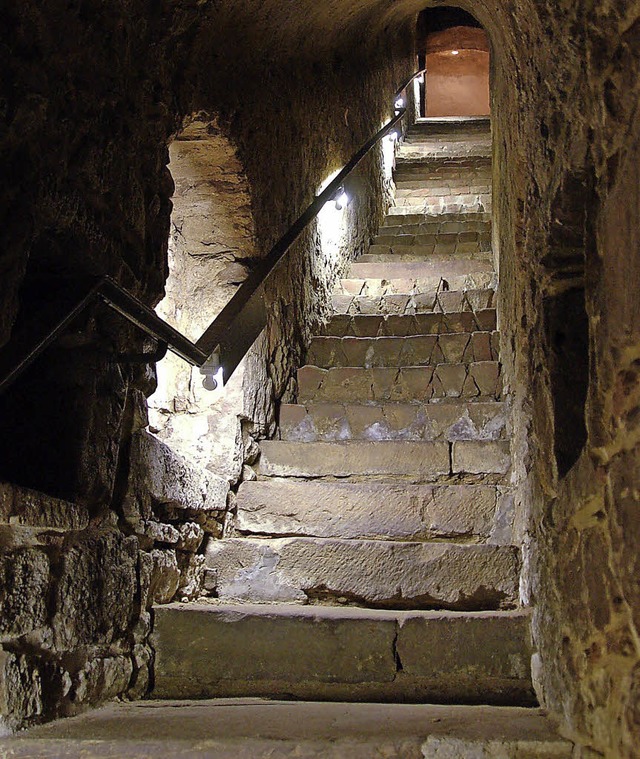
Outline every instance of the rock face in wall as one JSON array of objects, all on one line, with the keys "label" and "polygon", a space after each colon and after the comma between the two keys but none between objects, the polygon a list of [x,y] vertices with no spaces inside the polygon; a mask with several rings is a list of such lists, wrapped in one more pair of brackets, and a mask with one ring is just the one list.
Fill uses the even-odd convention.
[{"label": "rock face in wall", "polygon": [[[0,158],[5,174],[0,230],[0,344],[30,338],[83,295],[95,277],[107,273],[153,308],[163,297],[173,194],[192,191],[169,163],[168,144],[197,113],[205,112],[227,137],[226,166],[242,166],[253,207],[253,220],[233,218],[233,229],[193,229],[198,243],[190,252],[189,310],[200,312],[199,292],[215,312],[238,284],[242,260],[262,256],[306,207],[327,175],[339,168],[390,114],[393,92],[410,68],[411,18],[401,19],[385,39],[376,28],[363,36],[361,16],[348,17],[333,42],[320,33],[303,56],[298,45],[310,20],[282,35],[289,8],[264,16],[238,2],[209,7],[193,0],[181,4],[115,3],[107,9],[93,0],[79,8],[55,1],[26,3],[0,12],[8,43],[2,47]],[[201,449],[203,468],[182,457],[147,432],[147,398],[156,388],[155,372],[138,355],[155,351],[155,345],[100,305],[89,310],[0,397],[0,480],[5,481],[0,508],[1,557],[0,709],[9,727],[66,714],[115,695],[141,696],[146,692],[153,653],[148,644],[151,604],[197,597],[203,585],[203,545],[222,534],[229,480],[237,479],[239,456],[255,456],[253,439],[274,432],[276,400],[287,394],[310,327],[323,317],[334,278],[372,234],[382,214],[386,189],[377,152],[363,162],[354,180],[349,230],[333,258],[324,258],[318,230],[310,226],[268,286],[269,325],[249,360],[243,381],[245,436],[230,471]],[[218,269],[234,233],[248,246]],[[325,28],[336,16],[334,8],[323,11]],[[201,279],[195,274],[206,258],[211,267]],[[178,307],[170,279],[167,302]]]}]

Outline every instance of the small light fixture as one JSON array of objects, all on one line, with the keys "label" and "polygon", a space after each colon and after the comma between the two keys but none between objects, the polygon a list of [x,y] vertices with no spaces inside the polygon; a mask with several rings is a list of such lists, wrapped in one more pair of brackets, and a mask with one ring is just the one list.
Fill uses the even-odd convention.
[{"label": "small light fixture", "polygon": [[401,109],[405,106],[404,100],[402,97],[398,97],[396,100],[394,105],[395,109]]},{"label": "small light fixture", "polygon": [[336,210],[340,211],[349,204],[350,198],[346,192],[344,186],[340,186],[336,192],[334,196],[335,206]]},{"label": "small light fixture", "polygon": [[220,363],[220,358],[217,349],[200,368],[200,373],[204,375],[202,382],[203,387],[209,391],[213,391],[224,386],[224,375],[223,368]]},{"label": "small light fixture", "polygon": [[388,136],[389,141],[394,142],[399,138],[398,132],[394,130],[389,133]]},{"label": "small light fixture", "polygon": [[424,72],[422,72],[416,77],[416,81],[420,84],[423,84],[424,82]]},{"label": "small light fixture", "polygon": [[451,53],[453,55],[459,55],[459,50],[452,50]]}]

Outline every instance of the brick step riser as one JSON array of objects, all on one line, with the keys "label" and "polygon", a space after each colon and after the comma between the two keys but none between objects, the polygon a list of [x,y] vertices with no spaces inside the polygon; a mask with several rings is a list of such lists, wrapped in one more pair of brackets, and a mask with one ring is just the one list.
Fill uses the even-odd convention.
[{"label": "brick step riser", "polygon": [[248,536],[289,537],[293,536],[327,538],[420,541],[453,539],[475,543],[486,542],[492,538],[496,514],[509,511],[512,496],[506,489],[489,485],[462,485],[440,486],[379,483],[308,482],[274,478],[270,480],[242,483],[237,495],[235,529],[237,535]]},{"label": "brick step riser", "polygon": [[[467,611],[517,608],[520,561],[518,549],[508,546],[373,540],[353,540],[287,537],[283,538],[224,538],[207,546],[206,565],[214,577],[216,597],[222,602],[271,603],[339,602],[371,608],[402,609],[441,609]],[[278,582],[274,584],[274,571],[277,567]]]},{"label": "brick step riser", "polygon": [[509,472],[511,464],[509,442],[504,440],[484,441],[431,442],[397,441],[351,441],[302,443],[270,440],[261,442],[261,455],[258,466],[258,473],[261,477],[322,478],[334,478],[363,477],[376,478],[401,477],[410,482],[442,482],[450,478],[466,475],[501,476]]},{"label": "brick step riser", "polygon": [[298,402],[302,404],[320,402],[355,403],[383,403],[387,402],[424,403],[438,402],[447,399],[477,400],[501,400],[502,382],[499,363],[487,361],[467,364],[455,363],[432,366],[389,368],[363,368],[351,367],[324,369],[313,366],[306,366],[298,370]]},{"label": "brick step riser", "polygon": [[326,369],[341,367],[361,367],[365,368],[384,367],[406,367],[433,366],[445,363],[473,363],[499,360],[499,332],[471,332],[469,333],[442,333],[438,335],[425,335],[397,338],[316,337],[311,340],[306,359],[306,364]]},{"label": "brick step riser", "polygon": [[388,316],[376,315],[333,315],[317,336],[332,337],[365,337],[369,338],[382,337],[400,337],[434,335],[445,333],[478,332],[495,332],[497,319],[495,308],[489,308],[475,311],[456,311],[444,313],[435,312],[410,315],[392,315]]},{"label": "brick step riser", "polygon": [[389,272],[386,277],[382,274],[380,264],[352,264],[349,277],[341,280],[334,289],[334,295],[340,296],[381,297],[390,295],[417,296],[428,296],[434,291],[443,289],[443,279],[448,286],[445,290],[454,291],[496,289],[496,275],[492,268],[472,273],[442,272],[430,275],[414,274],[415,270],[403,274],[411,264],[395,264],[385,267]]},{"label": "brick step riser", "polygon": [[529,616],[524,612],[491,612],[476,614],[351,610],[329,610],[318,607],[299,607],[293,609],[279,605],[242,607],[175,604],[155,607],[153,641],[155,656],[154,698],[194,699],[242,696],[331,701],[375,701],[517,704],[528,706],[536,704],[530,674]]},{"label": "brick step riser", "polygon": [[306,442],[352,440],[415,440],[452,442],[462,440],[482,441],[505,439],[507,435],[507,411],[504,403],[477,401],[469,404],[453,403],[412,404],[392,403],[379,403],[374,405],[329,403],[283,404],[280,408],[279,425],[280,439],[292,442]]},{"label": "brick step riser", "polygon": [[464,311],[477,311],[494,307],[495,291],[488,289],[481,290],[433,292],[416,295],[406,295],[394,294],[383,296],[355,296],[339,294],[334,295],[332,299],[333,312],[337,315],[410,316],[417,314],[438,312],[449,313]]}]

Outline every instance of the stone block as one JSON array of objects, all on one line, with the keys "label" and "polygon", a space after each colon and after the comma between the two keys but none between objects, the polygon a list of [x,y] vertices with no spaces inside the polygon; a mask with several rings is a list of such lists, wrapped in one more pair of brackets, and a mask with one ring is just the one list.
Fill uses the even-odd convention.
[{"label": "stone block", "polygon": [[11,484],[0,483],[0,522],[34,528],[61,531],[81,530],[87,527],[89,520],[88,509],[84,506],[53,497],[37,491]]},{"label": "stone block", "polygon": [[[529,628],[530,620],[528,612],[481,612],[463,615],[453,614],[411,616],[402,622],[398,633],[397,650],[404,674],[423,678],[441,678],[444,671],[452,678],[463,677],[473,680],[479,673],[483,677],[506,681],[513,680],[530,683],[530,669],[531,649]],[[443,638],[441,626],[446,619],[447,637]]]},{"label": "stone block", "polygon": [[290,691],[317,696],[328,693],[332,684],[391,683],[397,672],[392,648],[397,625],[392,615],[371,617],[365,610],[334,610],[321,607],[231,607],[171,605],[157,608],[152,643],[156,653],[154,698],[193,698],[238,693],[238,687],[247,695],[283,694]]},{"label": "stone block", "polygon": [[339,538],[425,539],[481,536],[486,538],[491,531],[496,507],[496,490],[494,486],[474,485],[449,485],[441,486],[397,484],[378,482],[347,483],[339,482],[304,482],[281,479],[242,483],[238,492],[236,530],[250,535],[286,536],[291,535]]},{"label": "stone block", "polygon": [[35,663],[26,657],[0,650],[0,712],[4,725],[10,729],[16,729],[24,723],[40,716],[43,711],[43,689],[41,675]]},{"label": "stone block", "polygon": [[18,548],[3,554],[0,560],[0,634],[15,636],[25,635],[45,625],[48,620],[48,601],[50,574],[50,562],[46,553],[36,548]]},{"label": "stone block", "polygon": [[452,456],[452,463],[453,473],[467,473],[478,474],[487,473],[506,474],[509,470],[511,465],[510,446],[509,441],[457,441],[453,443]]},{"label": "stone block", "polygon": [[128,630],[137,608],[138,584],[138,540],[134,537],[125,537],[120,531],[87,531],[66,546],[58,569],[59,578],[55,591],[55,610],[53,621],[55,645],[60,650],[70,650],[82,645],[108,644]]},{"label": "stone block", "polygon": [[151,553],[152,563],[148,596],[148,605],[156,603],[160,604],[170,602],[177,592],[180,581],[180,572],[175,551],[169,550],[154,549]]},{"label": "stone block", "polygon": [[411,476],[418,480],[429,480],[449,474],[449,444],[436,442],[388,441],[377,442],[365,441],[316,442],[301,444],[282,441],[263,441],[262,454],[259,464],[260,475],[288,477],[308,477],[370,475],[402,475]]},{"label": "stone block", "polygon": [[519,553],[514,547],[487,545],[309,538],[255,539],[251,538],[235,538],[209,542],[206,554],[207,566],[217,572],[217,595],[221,600],[264,603],[344,600],[368,606],[394,608],[496,609],[514,607],[518,603]]}]

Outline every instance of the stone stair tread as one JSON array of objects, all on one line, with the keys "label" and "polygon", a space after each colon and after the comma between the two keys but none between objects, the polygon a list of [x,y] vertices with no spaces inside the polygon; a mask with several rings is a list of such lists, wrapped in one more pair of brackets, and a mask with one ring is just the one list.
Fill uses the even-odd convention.
[{"label": "stone stair tread", "polygon": [[445,279],[457,275],[467,276],[476,273],[486,273],[493,274],[493,264],[486,259],[452,258],[434,257],[430,259],[418,262],[392,262],[384,264],[372,263],[360,263],[356,261],[352,263],[346,279],[358,278],[387,279],[427,278],[437,276]]},{"label": "stone stair tread", "polygon": [[320,368],[355,367],[413,367],[446,363],[469,363],[485,361],[498,361],[499,333],[491,331],[475,331],[402,336],[360,337],[352,336],[316,336],[312,338],[307,353],[306,363]]},{"label": "stone stair tread", "polygon": [[505,438],[507,422],[507,405],[499,401],[465,403],[455,402],[447,399],[437,403],[400,403],[354,404],[313,402],[305,404],[283,404],[280,408],[279,427],[282,440],[304,442],[346,440],[446,440],[450,442],[457,440],[492,440]]},{"label": "stone stair tread", "polygon": [[507,440],[459,440],[454,442],[408,441],[374,441],[366,440],[299,442],[270,440],[262,441],[258,472],[263,477],[329,478],[401,476],[407,481],[420,482],[440,481],[455,475],[474,474],[505,475],[510,469],[510,446]]},{"label": "stone stair tread", "polygon": [[391,293],[387,295],[356,295],[342,294],[337,287],[332,299],[333,314],[368,315],[412,315],[416,313],[426,313],[437,312],[452,313],[465,310],[475,311],[495,307],[495,290],[488,288],[440,291],[434,289],[427,293],[418,294],[406,293]]},{"label": "stone stair tread", "polygon": [[97,747],[108,745],[111,756],[123,759],[154,759],[163,755],[205,759],[309,759],[313,757],[327,759],[370,759],[375,756],[420,759],[456,752],[457,757],[526,757],[540,759],[570,759],[573,745],[559,736],[542,710],[516,706],[386,703],[340,703],[323,701],[259,700],[249,697],[190,701],[148,699],[143,702],[112,702],[83,714],[26,730],[4,739],[13,759],[30,759],[55,755],[56,759],[96,759],[103,751]]},{"label": "stone stair tread", "polygon": [[349,337],[400,337],[432,335],[446,333],[496,331],[496,308],[465,310],[440,311],[406,315],[358,314],[354,315],[334,314],[318,332],[318,336]]},{"label": "stone stair tread", "polygon": [[457,398],[466,399],[479,398],[500,400],[502,388],[500,365],[496,360],[467,363],[443,363],[431,365],[394,367],[385,366],[361,367],[333,367],[328,369],[307,365],[298,370],[298,402],[329,401],[356,403],[361,402],[382,402],[389,401],[426,403],[446,398]]},{"label": "stone stair tread", "polygon": [[436,254],[449,256],[453,259],[460,257],[467,259],[492,261],[492,253],[478,248],[474,251],[470,251],[467,243],[464,248],[460,253],[455,249],[449,250],[449,246],[439,246],[435,253],[427,249],[416,246],[414,250],[401,251],[400,246],[389,249],[388,246],[370,246],[376,249],[386,248],[388,252],[375,252],[362,254],[357,261],[364,264],[371,263],[385,264],[392,263],[418,263]]},{"label": "stone stair tread", "polygon": [[408,224],[415,225],[439,223],[448,223],[453,222],[461,224],[476,223],[491,224],[491,214],[483,212],[462,212],[447,214],[442,213],[434,214],[414,214],[416,215],[394,213],[394,209],[392,206],[383,219],[383,225],[380,230],[385,231],[387,227]]},{"label": "stone stair tread", "polygon": [[[453,273],[449,272],[445,276],[439,271],[426,271],[416,274],[410,271],[406,275],[406,267],[413,264],[393,263],[384,265],[376,264],[361,264],[353,263],[349,275],[338,282],[334,289],[334,294],[379,296],[386,295],[424,295],[443,290],[443,280],[449,287],[449,291],[460,291],[484,289],[495,289],[497,278],[493,268],[484,267],[479,271]],[[370,271],[375,271],[375,276],[366,276]]]},{"label": "stone stair tread", "polygon": [[348,482],[303,481],[274,478],[267,480],[241,483],[237,496],[237,515],[235,528],[241,535],[266,535],[274,537],[309,536],[325,538],[402,540],[463,539],[475,542],[486,541],[491,534],[497,509],[511,495],[499,486],[481,484],[417,485],[377,482],[352,483]]},{"label": "stone stair tread", "polygon": [[222,601],[270,603],[276,602],[299,603],[340,603],[379,608],[473,610],[508,609],[517,607],[520,564],[520,550],[514,546],[467,543],[303,537],[248,537],[224,538],[207,544],[206,567],[213,572],[216,597]]},{"label": "stone stair tread", "polygon": [[225,604],[173,604],[155,607],[154,646],[156,654],[156,672],[153,695],[157,698],[204,698],[214,696],[261,696],[345,701],[382,700],[437,701],[465,703],[500,703],[532,705],[535,701],[530,677],[529,614],[523,611],[467,613],[390,612],[317,606]]}]

